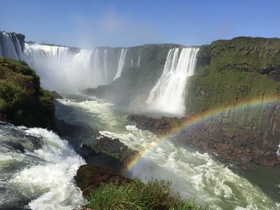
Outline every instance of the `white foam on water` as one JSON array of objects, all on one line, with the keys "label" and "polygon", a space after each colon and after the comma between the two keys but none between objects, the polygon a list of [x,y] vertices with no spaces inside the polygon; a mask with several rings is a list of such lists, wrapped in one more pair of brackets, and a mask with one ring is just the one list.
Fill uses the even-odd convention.
[{"label": "white foam on water", "polygon": [[[119,130],[110,128],[102,130],[100,134],[113,138],[117,138],[132,149],[139,150],[146,147],[148,150],[145,154],[129,172],[130,176],[146,181],[150,179],[163,179],[172,182],[174,187],[175,191],[179,192],[182,198],[194,198],[197,202],[209,204],[212,209],[254,209],[258,210],[265,209],[278,209],[276,202],[271,199],[266,195],[262,191],[259,187],[252,185],[249,181],[235,173],[231,170],[219,162],[213,159],[210,155],[179,147],[175,147],[168,139],[164,139],[160,144],[155,135],[148,131],[144,131],[137,128],[133,125],[125,125],[124,120],[114,113],[113,107],[107,106],[105,102],[103,109],[94,107],[94,98],[92,102],[82,103],[73,102],[72,106],[78,109],[84,109],[89,114],[92,112],[105,112],[98,116],[105,122],[117,122],[125,127]],[[99,100],[100,106],[104,103]]]},{"label": "white foam on water", "polygon": [[276,208],[276,204],[261,191],[261,189],[251,184],[250,182],[236,174],[231,170],[213,159],[206,153],[201,153],[188,150],[180,147],[175,147],[170,141],[163,141],[159,144],[153,141],[158,140],[151,132],[141,130],[131,125],[126,126],[127,131],[120,134],[103,130],[101,133],[112,138],[119,138],[123,143],[136,150],[144,147],[149,144],[149,150],[141,160],[131,169],[132,176],[139,178],[142,180],[153,178],[165,179],[172,182],[175,187],[175,190],[179,192],[183,198],[195,198],[198,202],[210,204],[210,207],[214,209],[233,209],[238,207],[248,209],[255,209]]},{"label": "white foam on water", "polygon": [[52,209],[61,210],[72,209],[80,205],[85,204],[85,200],[82,195],[80,189],[76,187],[73,181],[73,178],[80,165],[85,164],[85,162],[81,157],[76,154],[74,150],[70,148],[67,142],[61,139],[55,133],[39,128],[33,128],[26,131],[29,134],[39,136],[43,139],[44,144],[42,148],[34,151],[34,153],[39,159],[45,160],[44,164],[36,165],[28,167],[17,173],[14,176],[10,181],[11,184],[22,190],[27,197],[34,198],[29,204],[30,208],[35,210]]},{"label": "white foam on water", "polygon": [[83,101],[70,100],[66,99],[60,99],[59,102],[67,106],[69,106],[75,108],[75,110],[82,110],[82,112],[87,115],[84,115],[84,117],[83,122],[96,128],[96,124],[92,125],[94,120],[99,122],[97,123],[102,123],[103,128],[109,129],[114,131],[118,130],[122,127],[123,119],[113,111],[114,107],[114,105],[112,104],[96,98],[92,97],[87,100]]}]

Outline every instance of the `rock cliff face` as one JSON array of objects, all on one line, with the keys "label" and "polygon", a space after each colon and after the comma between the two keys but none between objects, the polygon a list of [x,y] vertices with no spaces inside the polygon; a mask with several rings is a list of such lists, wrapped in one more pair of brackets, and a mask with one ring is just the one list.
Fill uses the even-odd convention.
[{"label": "rock cliff face", "polygon": [[251,38],[247,37],[240,37],[230,40],[224,40],[216,41],[209,45],[202,46],[197,56],[197,64],[196,73],[189,81],[187,89],[186,102],[186,106],[189,112],[193,114],[202,112],[218,106],[235,106],[245,101],[249,101],[256,98],[263,101],[268,100],[272,98],[279,99],[280,95],[280,85],[279,81],[280,73],[280,39]]},{"label": "rock cliff face", "polygon": [[122,71],[121,76],[113,81],[110,85],[100,86],[95,89],[89,89],[85,90],[85,93],[92,94],[105,99],[118,105],[132,108],[137,106],[147,99],[149,93],[152,88],[160,77],[162,73],[168,52],[172,48],[176,47],[180,47],[180,45],[170,44],[160,44],[158,45],[146,45],[127,48],[127,51]]},{"label": "rock cliff face", "polygon": [[[279,107],[280,91],[280,39],[251,38],[247,37],[240,37],[230,40],[220,40],[201,47],[198,53],[197,58],[196,74],[190,78],[186,90],[185,104],[188,112],[188,117],[181,119],[168,118],[155,119],[144,116],[130,116],[129,119],[137,123],[140,128],[147,129],[159,134],[169,133],[171,130],[178,129],[189,121],[198,116],[208,116],[208,119],[202,120],[190,129],[182,129],[173,136],[173,141],[185,145],[190,145],[221,157],[226,160],[245,163],[244,162],[253,161],[262,165],[274,166],[280,163],[279,155],[280,119]],[[216,116],[211,116],[213,112]]]},{"label": "rock cliff face", "polygon": [[220,115],[200,121],[194,121],[194,117],[176,118],[170,118],[166,117],[156,118],[149,117],[142,115],[129,115],[128,120],[135,122],[138,128],[150,131],[160,136],[170,136],[169,139],[176,145],[184,147],[188,146],[203,152],[207,152],[213,155],[218,156],[221,161],[233,162],[243,164],[249,162],[253,162],[267,166],[274,166],[280,164],[279,151],[278,147],[280,134],[279,129],[279,117],[275,118],[271,115],[275,115],[278,110],[280,103],[271,103],[271,110],[267,110],[272,118],[268,117],[264,117],[261,122],[263,126],[262,130],[247,130],[243,127],[237,125],[226,116],[226,112]]},{"label": "rock cliff face", "polygon": [[[240,37],[226,41],[224,40],[216,41],[209,45],[202,47],[198,54],[197,61],[197,74],[191,78],[188,88],[189,94],[186,98],[186,105],[190,114],[195,114],[203,112],[207,112],[218,107],[228,108],[229,111],[221,112],[219,117],[212,126],[221,127],[220,135],[215,131],[216,139],[225,139],[231,136],[231,141],[224,142],[228,150],[224,149],[223,153],[230,153],[233,147],[239,148],[238,154],[227,155],[230,156],[236,156],[263,164],[268,165],[272,165],[277,162],[278,158],[275,154],[278,150],[280,130],[279,129],[279,111],[280,85],[279,79],[280,73],[280,39],[251,38],[247,37]],[[248,157],[247,150],[251,150],[258,154],[257,157],[264,156],[262,161],[254,155]],[[228,107],[242,106],[244,108],[234,109]],[[257,106],[252,106],[252,104],[260,104]],[[270,156],[274,156],[274,162]]]}]

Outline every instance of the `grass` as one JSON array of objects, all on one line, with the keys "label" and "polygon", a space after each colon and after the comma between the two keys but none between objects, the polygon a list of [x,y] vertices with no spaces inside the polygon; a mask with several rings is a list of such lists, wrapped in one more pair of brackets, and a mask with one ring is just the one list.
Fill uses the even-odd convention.
[{"label": "grass", "polygon": [[135,179],[135,182],[126,184],[118,185],[114,183],[109,183],[95,190],[90,194],[89,198],[89,202],[86,206],[95,210],[161,210],[180,210],[191,209],[195,210],[206,209],[206,207],[202,207],[197,204],[192,200],[183,201],[180,197],[179,194],[174,192],[172,188],[170,183],[162,180],[152,180],[145,184]]}]

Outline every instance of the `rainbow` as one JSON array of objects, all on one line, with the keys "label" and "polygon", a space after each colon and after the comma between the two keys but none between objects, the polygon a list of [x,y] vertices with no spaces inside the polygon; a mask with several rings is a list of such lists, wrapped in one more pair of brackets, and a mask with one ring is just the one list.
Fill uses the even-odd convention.
[{"label": "rainbow", "polygon": [[280,102],[278,97],[271,97],[269,98],[259,98],[253,99],[249,101],[247,100],[237,104],[237,105],[229,107],[222,107],[222,106],[217,108],[198,115],[187,118],[181,125],[181,126],[171,129],[168,133],[158,138],[156,138],[150,143],[144,147],[139,150],[138,153],[129,160],[126,165],[122,172],[125,173],[132,169],[138,162],[142,157],[145,157],[148,153],[156,148],[161,144],[166,141],[173,135],[183,130],[190,129],[195,126],[210,119],[217,118],[221,114],[228,111],[237,111],[244,110],[244,108],[255,108],[259,106],[262,106],[267,105],[271,103]]}]

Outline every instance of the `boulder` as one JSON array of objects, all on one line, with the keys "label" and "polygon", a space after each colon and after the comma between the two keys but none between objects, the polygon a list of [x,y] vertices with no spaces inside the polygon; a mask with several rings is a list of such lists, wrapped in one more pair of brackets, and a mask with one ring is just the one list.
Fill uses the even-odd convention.
[{"label": "boulder", "polygon": [[82,145],[82,148],[89,151],[89,153],[88,154],[84,156],[84,158],[88,164],[101,166],[109,169],[115,171],[113,172],[118,173],[120,174],[125,166],[129,160],[137,154],[137,151],[132,150],[118,139],[112,139],[108,137],[104,136],[100,136],[102,137],[99,137],[96,143],[91,145],[85,144]]},{"label": "boulder", "polygon": [[104,185],[107,183],[112,182],[119,185],[125,183],[130,183],[134,181],[132,180],[119,175],[108,169],[102,167],[90,165],[82,165],[78,170],[76,175],[74,178],[78,187],[82,190],[84,197],[88,197],[92,190]]},{"label": "boulder", "polygon": [[78,137],[87,138],[93,137],[94,138],[98,137],[100,135],[98,130],[93,128],[88,125],[84,124],[69,124],[62,120],[56,119],[55,122],[56,128],[59,134],[67,137],[71,137],[78,138]]}]

